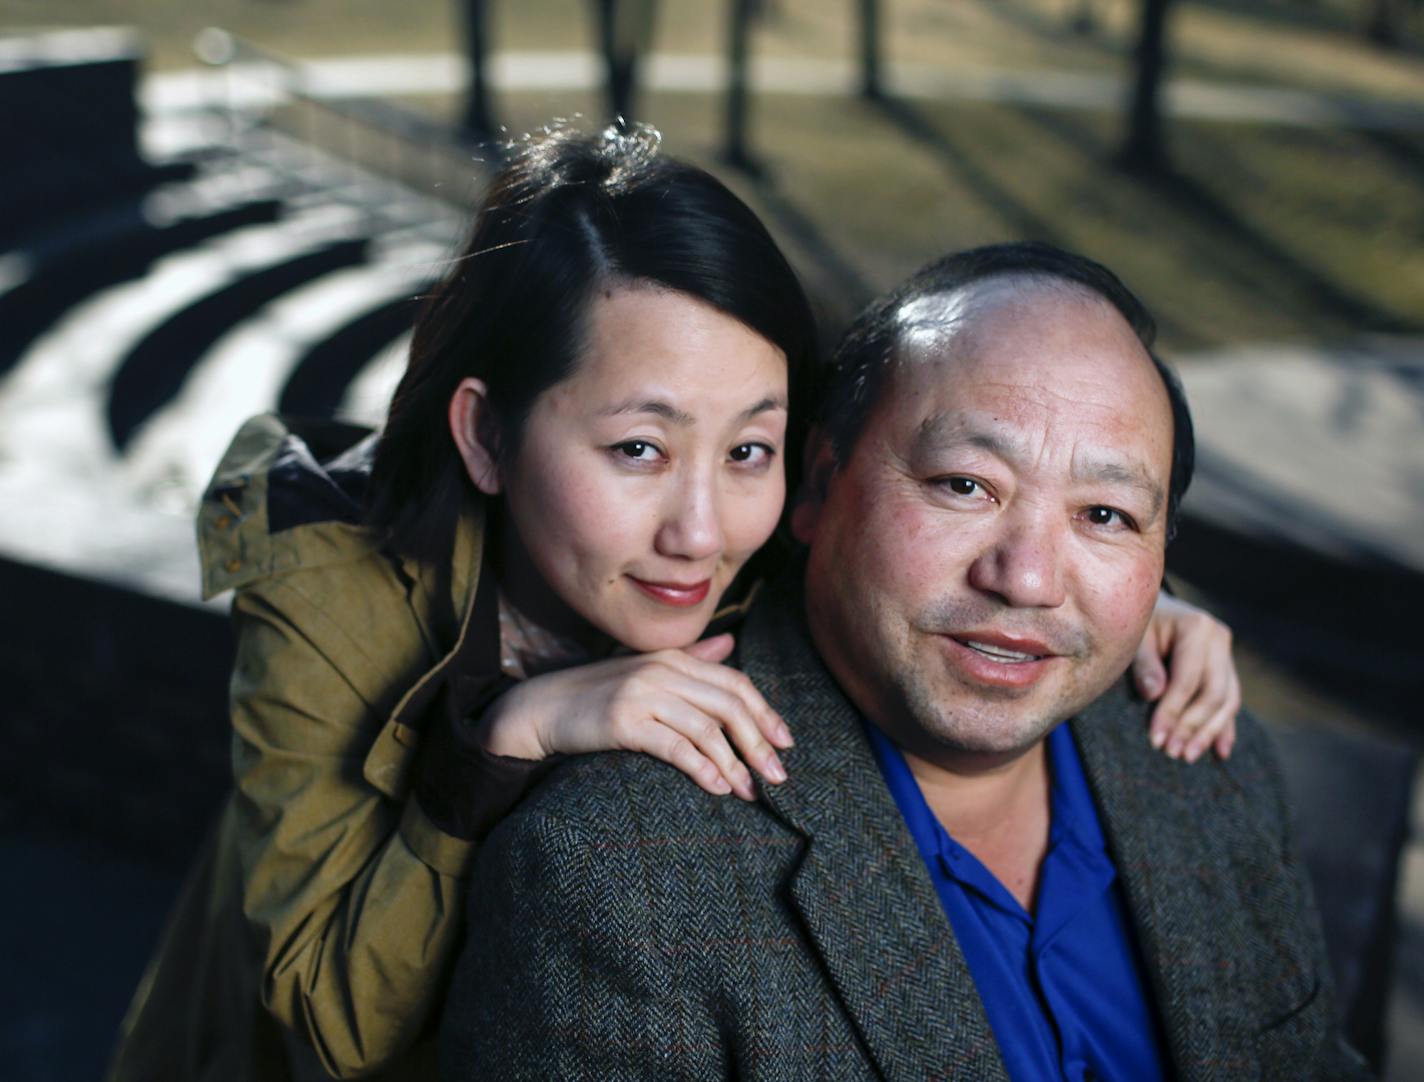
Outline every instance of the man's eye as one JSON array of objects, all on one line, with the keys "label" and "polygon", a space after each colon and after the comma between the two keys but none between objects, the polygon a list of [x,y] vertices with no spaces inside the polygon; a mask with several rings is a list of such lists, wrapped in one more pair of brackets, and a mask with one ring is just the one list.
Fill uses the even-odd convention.
[{"label": "man's eye", "polygon": [[1095,506],[1087,509],[1084,516],[1091,525],[1102,527],[1135,528],[1135,524],[1131,518],[1124,513],[1114,508],[1103,506]]},{"label": "man's eye", "polygon": [[978,482],[966,477],[958,476],[952,476],[942,480],[941,484],[955,494],[965,496],[973,496],[982,489]]},{"label": "man's eye", "polygon": [[728,455],[733,462],[742,463],[761,464],[769,461],[775,453],[772,447],[762,443],[746,443],[733,447]]}]

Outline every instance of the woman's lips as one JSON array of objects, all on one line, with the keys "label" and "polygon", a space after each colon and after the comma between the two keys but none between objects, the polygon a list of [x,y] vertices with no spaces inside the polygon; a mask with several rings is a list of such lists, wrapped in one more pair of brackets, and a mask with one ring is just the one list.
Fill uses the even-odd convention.
[{"label": "woman's lips", "polygon": [[701,603],[708,595],[710,588],[710,578],[688,584],[664,582],[652,582],[629,575],[630,581],[649,597],[661,603],[678,607],[691,607]]}]

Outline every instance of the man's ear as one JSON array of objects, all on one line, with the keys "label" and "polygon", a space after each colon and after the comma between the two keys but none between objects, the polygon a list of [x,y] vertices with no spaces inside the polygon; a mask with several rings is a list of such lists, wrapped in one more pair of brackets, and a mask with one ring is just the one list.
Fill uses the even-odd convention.
[{"label": "man's ear", "polygon": [[486,384],[477,378],[467,377],[459,383],[450,401],[448,415],[451,433],[470,480],[481,493],[492,497],[502,489],[499,471],[499,429],[489,398]]},{"label": "man's ear", "polygon": [[814,537],[826,496],[831,475],[836,465],[831,441],[822,429],[814,428],[807,439],[803,460],[803,480],[794,498],[790,521],[791,533],[796,540],[809,545]]}]

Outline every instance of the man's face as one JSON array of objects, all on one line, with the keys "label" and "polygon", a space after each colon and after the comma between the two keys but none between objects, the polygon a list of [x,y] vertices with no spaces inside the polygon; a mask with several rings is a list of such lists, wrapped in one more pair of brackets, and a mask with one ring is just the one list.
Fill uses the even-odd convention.
[{"label": "man's face", "polygon": [[807,578],[808,614],[819,651],[856,705],[907,749],[931,761],[949,755],[1012,756],[1034,745],[1050,728],[1097,697],[1126,670],[1149,618],[1163,570],[1173,425],[1167,391],[1132,329],[1108,303],[1075,287],[999,279],[906,305],[897,360],[849,457],[831,473],[820,496],[798,510],[794,526],[811,547]]}]

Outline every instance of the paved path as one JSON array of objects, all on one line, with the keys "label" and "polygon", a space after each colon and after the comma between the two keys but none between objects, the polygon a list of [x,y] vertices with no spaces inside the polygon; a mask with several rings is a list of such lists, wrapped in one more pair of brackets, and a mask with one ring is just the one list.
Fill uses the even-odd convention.
[{"label": "paved path", "polygon": [[[1169,81],[1165,108],[1173,116],[1314,126],[1344,126],[1378,130],[1424,130],[1424,107],[1410,103],[1292,89],[1179,79]],[[891,62],[885,66],[884,83],[891,95],[918,99],[1002,102],[1045,107],[1118,111],[1126,96],[1124,80],[1116,73],[948,68],[922,63]],[[355,56],[309,61],[301,65],[304,92],[325,99],[461,92],[467,81],[465,60],[461,55],[444,53]],[[270,99],[279,89],[266,65],[234,64],[232,80],[223,71],[193,70],[151,76],[145,81],[141,99],[146,110],[159,112],[227,102],[252,105]],[[488,79],[495,90],[594,90],[604,85],[604,71],[598,55],[584,52],[502,52],[491,56]],[[752,92],[822,96],[856,94],[859,83],[859,67],[840,60],[762,57],[750,62]],[[651,90],[714,93],[727,88],[727,62],[720,56],[653,53],[640,76],[643,86]]]},{"label": "paved path", "polygon": [[1200,448],[1199,468],[1186,502],[1189,511],[1237,531],[1304,546],[1329,557],[1424,574],[1424,338],[1374,336],[1336,343],[1243,346],[1175,358],[1189,396]]}]

